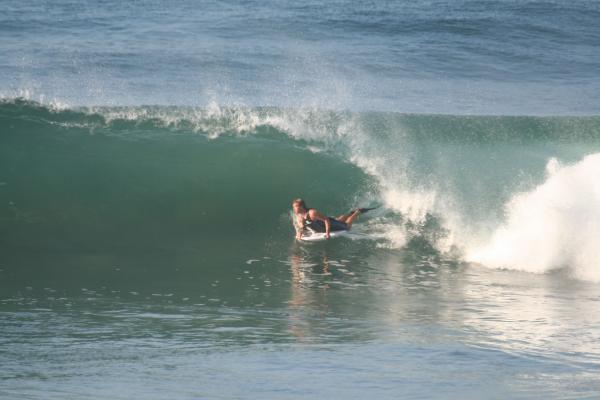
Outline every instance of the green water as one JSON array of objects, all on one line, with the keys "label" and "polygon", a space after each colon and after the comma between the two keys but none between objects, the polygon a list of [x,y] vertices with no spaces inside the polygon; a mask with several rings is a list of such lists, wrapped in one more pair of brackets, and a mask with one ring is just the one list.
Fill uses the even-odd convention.
[{"label": "green water", "polygon": [[[362,398],[366,391],[378,398],[406,397],[419,398],[570,398],[593,397],[598,391],[598,321],[595,311],[600,295],[593,271],[575,280],[569,265],[540,274],[491,268],[465,261],[463,233],[495,230],[508,198],[543,184],[550,156],[572,164],[599,149],[597,118],[473,117],[337,113],[313,110],[223,109],[215,114],[205,110],[161,108],[55,110],[27,102],[11,101],[0,106],[0,361],[0,398],[129,398],[142,395],[149,398],[244,398],[249,392],[269,398],[327,397]],[[326,213],[336,215],[358,205],[382,205],[356,222],[359,240],[342,239],[316,244],[294,243],[289,201],[299,195]],[[410,197],[406,193],[424,195],[435,188],[435,201],[427,204],[425,217],[410,216],[428,197]],[[455,213],[462,214],[464,232],[448,222]]]}]

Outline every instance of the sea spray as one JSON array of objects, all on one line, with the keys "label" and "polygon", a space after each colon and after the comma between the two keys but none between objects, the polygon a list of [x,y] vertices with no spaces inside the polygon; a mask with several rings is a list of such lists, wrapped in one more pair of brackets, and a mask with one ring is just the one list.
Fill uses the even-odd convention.
[{"label": "sea spray", "polygon": [[556,159],[549,159],[547,166],[548,177],[545,182],[530,191],[516,194],[506,206],[506,220],[494,233],[489,242],[481,247],[470,249],[467,254],[467,259],[487,266],[520,270],[539,273],[562,267],[567,268],[575,277],[587,280],[600,281],[600,153],[585,156],[581,161],[569,166],[561,166]]}]

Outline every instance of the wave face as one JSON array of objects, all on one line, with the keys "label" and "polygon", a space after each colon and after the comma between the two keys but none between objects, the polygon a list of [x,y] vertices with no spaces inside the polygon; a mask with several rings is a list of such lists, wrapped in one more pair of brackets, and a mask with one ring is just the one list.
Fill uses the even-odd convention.
[{"label": "wave face", "polygon": [[300,197],[332,216],[359,205],[382,204],[381,208],[355,226],[373,240],[361,241],[366,251],[377,251],[376,247],[401,248],[427,242],[428,251],[446,252],[486,266],[540,272],[561,268],[581,279],[599,281],[597,249],[600,245],[599,227],[600,117],[526,117],[419,115],[375,112],[339,112],[311,109],[224,107],[121,107],[60,109],[14,98],[0,103],[0,213],[2,242],[7,254],[118,251],[124,252],[191,249],[240,245],[281,246],[294,240],[288,208],[292,198]]}]

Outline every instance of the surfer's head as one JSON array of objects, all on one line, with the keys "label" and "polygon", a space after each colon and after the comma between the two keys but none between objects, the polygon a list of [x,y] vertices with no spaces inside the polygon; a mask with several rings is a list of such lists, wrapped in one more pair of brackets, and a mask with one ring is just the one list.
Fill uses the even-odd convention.
[{"label": "surfer's head", "polygon": [[307,211],[307,207],[304,200],[300,198],[299,198],[292,200],[292,207],[294,211],[294,213],[298,214],[298,213]]}]

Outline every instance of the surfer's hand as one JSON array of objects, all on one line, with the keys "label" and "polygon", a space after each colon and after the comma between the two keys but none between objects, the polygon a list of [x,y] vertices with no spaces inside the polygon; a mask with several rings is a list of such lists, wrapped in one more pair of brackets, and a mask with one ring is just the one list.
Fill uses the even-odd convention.
[{"label": "surfer's hand", "polygon": [[325,237],[326,239],[330,239],[330,234],[328,233],[326,233]]},{"label": "surfer's hand", "polygon": [[301,236],[302,236],[300,232],[296,234],[296,240],[301,240]]}]

